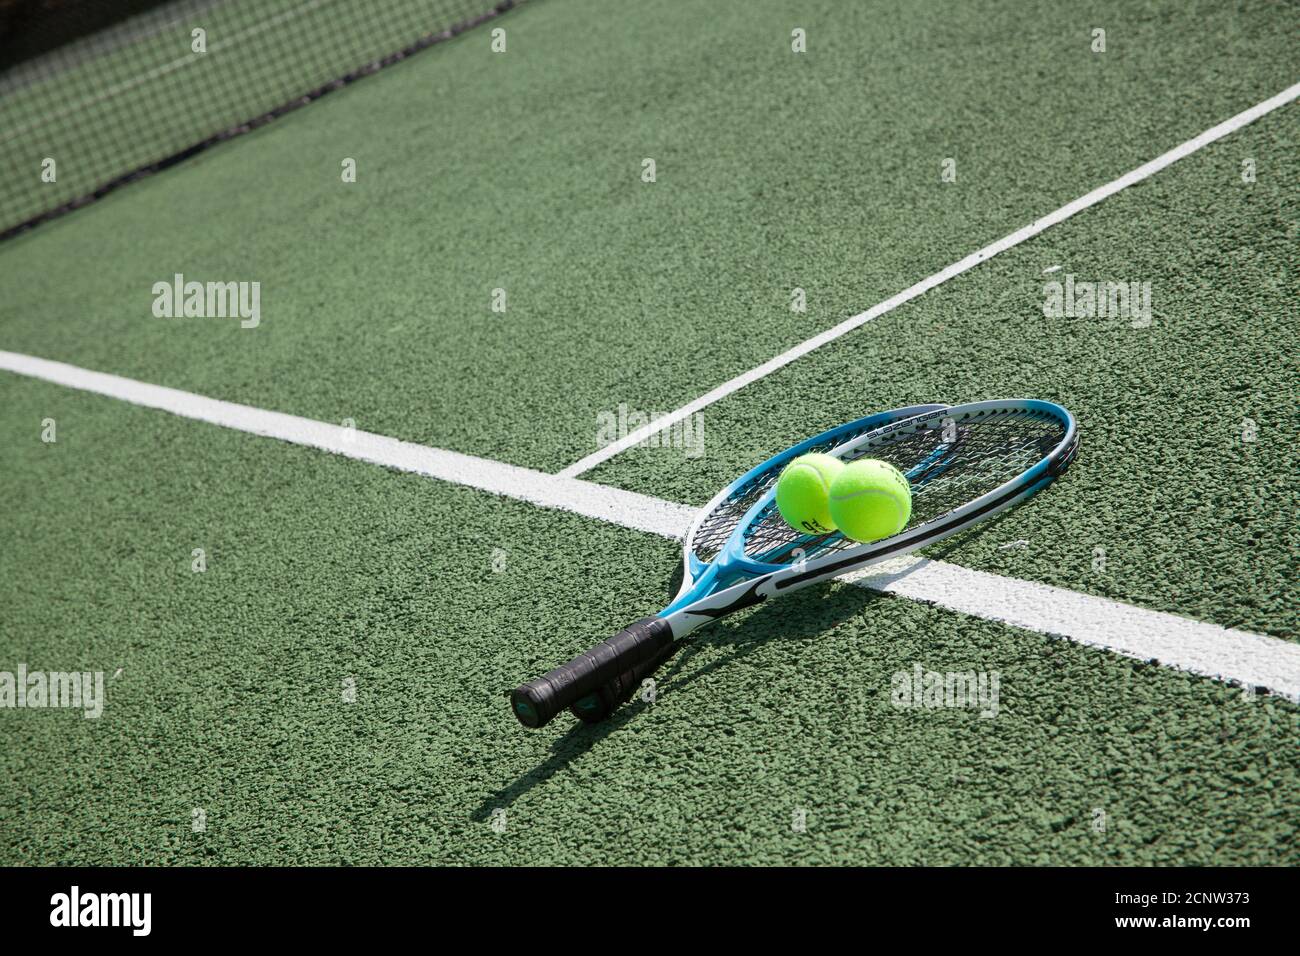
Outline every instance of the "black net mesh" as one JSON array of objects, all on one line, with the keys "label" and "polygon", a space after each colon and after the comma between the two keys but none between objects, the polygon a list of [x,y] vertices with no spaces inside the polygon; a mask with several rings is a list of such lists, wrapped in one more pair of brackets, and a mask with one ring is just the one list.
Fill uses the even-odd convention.
[{"label": "black net mesh", "polygon": [[[938,519],[1021,474],[1051,453],[1065,436],[1065,426],[1056,416],[1043,412],[1016,409],[975,412],[937,418],[916,429],[905,428],[883,436],[843,456],[845,462],[865,457],[885,460],[907,475],[912,488],[913,504],[909,529]],[[772,501],[767,504],[745,533],[745,553],[751,557],[779,564],[857,545],[839,534],[812,536],[795,531],[784,522]],[[701,523],[692,542],[695,554],[703,561],[713,561],[747,511],[776,483],[781,465],[760,474],[717,507]],[[851,441],[861,434],[837,441],[833,448]],[[830,446],[811,450],[827,452]]]},{"label": "black net mesh", "polygon": [[[513,6],[518,0],[178,0],[141,11],[142,0],[0,0],[0,170],[0,234],[8,234],[49,214],[77,205],[146,169],[187,156],[199,147],[245,130]],[[55,182],[42,181],[49,159],[55,160]],[[207,52],[195,52],[195,30],[202,30]]]}]

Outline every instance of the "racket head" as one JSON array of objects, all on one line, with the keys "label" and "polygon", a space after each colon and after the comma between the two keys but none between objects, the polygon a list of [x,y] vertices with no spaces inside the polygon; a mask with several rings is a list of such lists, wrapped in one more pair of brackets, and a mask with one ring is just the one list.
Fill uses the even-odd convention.
[{"label": "racket head", "polygon": [[[715,498],[714,511],[699,516],[687,552],[701,561],[699,540],[707,541],[706,556],[721,526],[730,527],[726,542],[696,578],[691,591],[682,593],[663,614],[673,616],[675,632],[687,633],[699,623],[784,590],[917,549],[956,532],[1030,495],[1067,468],[1077,449],[1077,430],[1073,415],[1057,404],[1038,400],[1016,399],[979,402],[930,410],[849,435],[825,452],[847,461],[870,457],[885,460],[907,475],[913,491],[912,515],[907,526],[893,537],[861,544],[839,534],[811,535],[786,525],[775,506],[775,464],[769,481],[763,482],[765,464],[728,489],[744,490],[743,481],[752,480],[755,494]],[[748,505],[742,515],[735,515],[737,500]],[[749,589],[739,586],[761,576]],[[792,455],[771,460],[784,464]]]},{"label": "racket head", "polygon": [[[916,416],[847,441],[829,453],[847,462],[868,458],[884,460],[906,475],[912,488],[912,513],[907,526],[896,536],[929,536],[929,530],[951,523],[1001,497],[1009,488],[1030,484],[1048,468],[1051,458],[1076,442],[1076,426],[1072,414],[1057,404],[1034,400],[997,400],[956,406]],[[729,539],[722,560],[758,571],[788,565],[793,550],[802,550],[804,560],[836,552],[865,553],[880,543],[859,544],[837,532],[816,537],[790,528],[778,514],[773,491],[749,510]]]},{"label": "racket head", "polygon": [[[949,406],[941,403],[926,403],[875,413],[825,431],[779,453],[753,468],[724,488],[698,512],[684,539],[682,581],[671,607],[679,604],[686,595],[699,591],[701,582],[710,576],[708,569],[726,556],[737,532],[756,504],[774,502],[776,482],[781,472],[790,461],[804,454],[819,452],[831,454],[884,427],[919,416],[940,411]],[[716,586],[722,582],[710,579],[709,584]],[[816,536],[802,535],[811,541]]]}]

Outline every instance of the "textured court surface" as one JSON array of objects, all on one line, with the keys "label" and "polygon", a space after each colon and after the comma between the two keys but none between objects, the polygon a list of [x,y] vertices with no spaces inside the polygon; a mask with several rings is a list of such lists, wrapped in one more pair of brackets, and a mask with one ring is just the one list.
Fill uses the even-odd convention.
[{"label": "textured court surface", "polygon": [[[106,714],[1,709],[0,863],[1300,863],[1300,707],[1283,700],[939,608],[843,586],[811,589],[704,630],[665,673],[656,704],[634,704],[602,728],[521,730],[505,705],[507,689],[661,605],[679,550],[666,539],[0,372],[0,668],[105,670]],[[602,412],[666,412],[1296,82],[1295,14],[1269,4],[1038,5],[1011,10],[995,4],[717,5],[540,0],[504,17],[510,52],[493,57],[474,31],[0,247],[0,348],[553,472],[594,451]],[[630,449],[584,477],[671,501],[700,504],[737,472],[800,438],[882,406],[1026,395],[1060,401],[1078,416],[1084,444],[1076,467],[1044,496],[942,549],[942,560],[1297,642],[1296,339],[1297,106],[1291,104],[705,410],[703,456],[672,447]],[[262,282],[262,323],[153,317],[150,287],[174,275]],[[1043,316],[1044,282],[1064,276],[1151,282],[1152,323]],[[931,671],[998,671],[999,713],[893,708],[891,676],[920,664]],[[809,30],[809,54],[789,53],[791,27]],[[342,156],[358,158],[358,184],[339,184]],[[1089,30],[1107,27],[1108,53],[1089,52]],[[789,311],[792,287],[808,290],[808,312]],[[658,160],[658,183],[638,179],[645,156]],[[939,182],[943,158],[957,158],[957,182]],[[506,314],[488,308],[495,287],[508,291]],[[58,421],[58,442],[39,441],[45,418]],[[191,572],[191,549],[205,548],[208,570]]]}]

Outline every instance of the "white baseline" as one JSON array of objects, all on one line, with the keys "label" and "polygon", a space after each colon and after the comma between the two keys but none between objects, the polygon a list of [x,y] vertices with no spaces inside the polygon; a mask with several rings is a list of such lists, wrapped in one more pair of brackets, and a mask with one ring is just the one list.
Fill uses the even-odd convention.
[{"label": "white baseline", "polygon": [[[915,557],[845,575],[844,581],[1032,631],[1060,636],[1076,642],[1208,677],[1263,688],[1300,703],[1300,646],[1274,637],[1214,625],[1037,583],[966,569],[950,564]],[[695,508],[598,484],[416,444],[327,423],[223,401],[17,353],[0,351],[0,369],[233,429],[325,451],[670,538],[684,537]]]}]

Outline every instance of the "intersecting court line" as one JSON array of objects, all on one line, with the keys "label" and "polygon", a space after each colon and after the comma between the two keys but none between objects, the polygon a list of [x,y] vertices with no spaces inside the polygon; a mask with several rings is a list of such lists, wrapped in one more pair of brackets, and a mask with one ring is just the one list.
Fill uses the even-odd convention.
[{"label": "intersecting court line", "polygon": [[584,457],[558,473],[562,477],[575,478],[622,452],[725,397],[761,379],[820,347],[895,309],[935,287],[1016,246],[1120,191],[1153,175],[1185,157],[1290,102],[1300,95],[1300,82],[1278,94],[1205,131],[1147,163],[1067,204],[1015,232],[982,248],[871,308],[814,336],[760,365],[727,381],[690,402]]},{"label": "intersecting court line", "polygon": [[[1274,637],[1214,625],[1047,585],[967,569],[947,563],[914,557],[846,575],[841,580],[1031,631],[1055,635],[1079,643],[1209,677],[1261,688],[1300,702],[1300,646]],[[695,508],[603,485],[408,442],[332,424],[215,399],[17,353],[0,351],[0,369],[228,428],[317,449],[670,538],[684,537]]]}]

